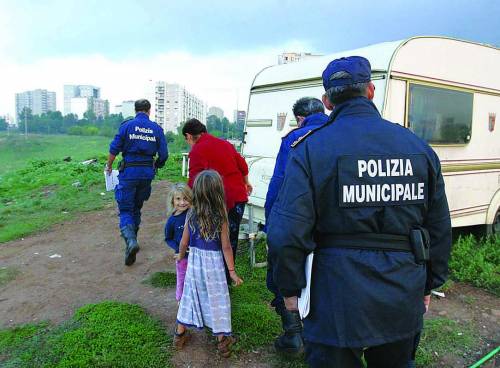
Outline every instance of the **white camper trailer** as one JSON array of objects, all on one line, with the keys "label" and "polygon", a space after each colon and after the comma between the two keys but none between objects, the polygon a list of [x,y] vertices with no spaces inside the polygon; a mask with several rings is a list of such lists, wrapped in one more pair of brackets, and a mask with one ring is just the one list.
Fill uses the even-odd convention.
[{"label": "white camper trailer", "polygon": [[320,98],[324,92],[320,75],[330,60],[344,56],[357,55],[366,57],[372,65],[372,79],[376,88],[374,102],[384,118],[407,127],[431,144],[441,160],[453,227],[487,224],[490,230],[500,234],[500,126],[495,126],[496,116],[500,114],[500,49],[491,46],[442,37],[416,37],[403,41],[389,42],[294,63],[269,67],[257,74],[251,87],[243,147],[242,151],[250,167],[250,180],[255,189],[250,199],[254,221],[264,223],[264,206],[268,185],[272,175],[281,137],[297,125],[291,109],[294,102],[301,97],[310,96]]}]

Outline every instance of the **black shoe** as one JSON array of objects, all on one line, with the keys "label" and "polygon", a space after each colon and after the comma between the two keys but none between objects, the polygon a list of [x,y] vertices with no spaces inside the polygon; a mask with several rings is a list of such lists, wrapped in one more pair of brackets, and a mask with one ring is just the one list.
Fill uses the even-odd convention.
[{"label": "black shoe", "polygon": [[125,265],[129,266],[135,263],[136,259],[136,255],[139,251],[139,245],[138,245],[135,231],[135,227],[132,225],[127,225],[121,229],[122,236],[125,240],[126,244],[125,255]]},{"label": "black shoe", "polygon": [[276,339],[274,344],[277,352],[283,354],[290,356],[298,356],[304,352],[304,346],[302,338],[302,325],[298,311],[290,311],[286,310],[282,312],[281,316],[284,334]]}]

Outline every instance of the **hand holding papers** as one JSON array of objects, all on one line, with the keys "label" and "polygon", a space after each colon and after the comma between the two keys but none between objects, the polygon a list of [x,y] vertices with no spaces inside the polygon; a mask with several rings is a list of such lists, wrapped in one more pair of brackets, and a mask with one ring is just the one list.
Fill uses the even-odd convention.
[{"label": "hand holding papers", "polygon": [[106,191],[110,191],[114,190],[116,186],[119,182],[118,177],[119,171],[117,170],[112,170],[111,174],[106,171],[104,171],[105,183],[106,187]]}]

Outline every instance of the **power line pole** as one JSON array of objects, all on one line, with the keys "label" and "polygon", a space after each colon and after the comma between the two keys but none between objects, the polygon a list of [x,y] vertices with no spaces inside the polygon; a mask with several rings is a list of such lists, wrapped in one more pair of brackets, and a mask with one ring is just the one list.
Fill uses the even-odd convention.
[{"label": "power line pole", "polygon": [[24,111],[25,113],[25,139],[27,140],[28,129],[27,128],[27,111],[26,107]]}]

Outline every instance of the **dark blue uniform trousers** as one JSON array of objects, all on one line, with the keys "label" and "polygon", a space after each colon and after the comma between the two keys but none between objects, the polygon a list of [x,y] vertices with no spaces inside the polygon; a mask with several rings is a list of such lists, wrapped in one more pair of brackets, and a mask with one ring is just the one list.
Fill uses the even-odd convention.
[{"label": "dark blue uniform trousers", "polygon": [[280,316],[285,309],[285,306],[283,297],[280,292],[278,288],[274,282],[273,276],[274,268],[274,262],[272,258],[268,252],[267,262],[268,262],[266,279],[266,283],[267,289],[273,293],[274,297],[271,302],[271,306],[275,308],[276,313]]},{"label": "dark blue uniform trousers", "polygon": [[149,199],[151,192],[151,180],[147,179],[121,179],[115,190],[115,198],[118,205],[120,221],[120,229],[130,224],[137,227],[141,224],[141,211],[144,201]]},{"label": "dark blue uniform trousers", "polygon": [[364,348],[340,348],[332,346],[314,343],[306,342],[306,361],[311,368],[363,368],[362,356],[364,355],[367,364],[367,368],[407,368],[413,352],[414,344],[414,337],[378,346]]}]

